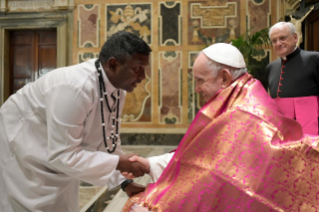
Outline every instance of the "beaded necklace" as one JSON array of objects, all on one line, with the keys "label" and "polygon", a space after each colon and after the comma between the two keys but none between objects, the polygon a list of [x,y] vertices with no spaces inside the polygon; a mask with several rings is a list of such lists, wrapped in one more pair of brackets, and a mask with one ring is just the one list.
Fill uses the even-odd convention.
[{"label": "beaded necklace", "polygon": [[[102,128],[104,143],[106,148],[109,153],[113,153],[117,147],[117,143],[119,135],[118,131],[119,121],[119,110],[120,96],[120,92],[118,89],[117,93],[117,97],[113,96],[113,93],[111,96],[117,106],[112,110],[109,103],[106,90],[102,72],[100,65],[100,61],[97,59],[95,62],[95,66],[97,70],[99,79],[100,92],[100,96],[101,114]],[[105,97],[107,107],[110,113],[110,115],[112,119],[111,124],[112,122],[111,136],[106,138],[105,122],[103,110],[103,105],[104,99]],[[112,145],[113,149],[112,150],[108,147],[107,142],[107,140],[112,140]],[[115,134],[114,131],[114,126],[115,128]],[[103,99],[103,95],[104,93],[104,97]],[[116,117],[115,115],[116,112]]]}]

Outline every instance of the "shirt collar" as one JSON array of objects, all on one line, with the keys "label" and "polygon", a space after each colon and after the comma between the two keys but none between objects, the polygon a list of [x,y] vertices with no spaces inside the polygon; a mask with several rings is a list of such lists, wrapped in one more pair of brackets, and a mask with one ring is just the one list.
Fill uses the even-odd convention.
[{"label": "shirt collar", "polygon": [[300,53],[301,50],[297,47],[295,47],[294,51],[285,57],[280,58],[284,61],[285,61],[289,60],[295,56]]},{"label": "shirt collar", "polygon": [[105,72],[101,63],[100,62],[100,66],[102,70],[103,79],[104,79],[106,91],[109,93],[110,96],[114,91],[119,90],[113,86],[109,80]]}]

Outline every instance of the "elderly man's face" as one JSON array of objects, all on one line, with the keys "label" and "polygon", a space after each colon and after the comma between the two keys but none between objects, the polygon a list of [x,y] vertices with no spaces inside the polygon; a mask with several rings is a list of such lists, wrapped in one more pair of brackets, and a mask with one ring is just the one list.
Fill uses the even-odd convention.
[{"label": "elderly man's face", "polygon": [[195,61],[193,69],[193,72],[195,80],[196,85],[195,86],[195,91],[202,94],[206,102],[210,100],[222,87],[222,84],[223,80],[221,76],[217,74],[217,76],[214,75],[216,75],[215,70],[211,70],[211,67],[209,67],[209,63],[208,59],[205,54],[201,53],[200,54]]},{"label": "elderly man's face", "polygon": [[297,41],[298,41],[297,34],[291,34],[290,30],[289,30],[288,26],[284,25],[280,25],[280,26],[273,28],[270,35],[270,38],[272,42],[273,48],[276,53],[279,57],[285,57],[294,51]]}]

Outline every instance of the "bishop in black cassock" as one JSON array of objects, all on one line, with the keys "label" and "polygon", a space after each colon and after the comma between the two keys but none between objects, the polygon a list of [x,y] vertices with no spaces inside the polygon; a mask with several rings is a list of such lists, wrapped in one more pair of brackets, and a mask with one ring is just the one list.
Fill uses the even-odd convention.
[{"label": "bishop in black cassock", "polygon": [[318,106],[319,84],[319,53],[317,52],[304,51],[296,47],[297,39],[297,34],[294,27],[291,23],[281,22],[271,27],[269,33],[274,50],[280,58],[277,60],[269,64],[266,68],[269,92],[271,96],[279,105],[285,115],[298,121],[302,125],[303,131],[306,134],[318,135],[319,130],[318,125],[319,110]]}]

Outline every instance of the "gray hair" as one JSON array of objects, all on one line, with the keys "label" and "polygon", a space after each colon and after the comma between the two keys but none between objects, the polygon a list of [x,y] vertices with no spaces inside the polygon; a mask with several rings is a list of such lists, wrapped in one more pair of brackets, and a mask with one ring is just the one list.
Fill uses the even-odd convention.
[{"label": "gray hair", "polygon": [[232,80],[235,80],[241,76],[245,73],[247,72],[247,68],[237,68],[225,65],[214,61],[210,59],[208,59],[208,65],[212,71],[212,73],[214,76],[218,76],[216,75],[223,69],[228,69],[232,76]]},{"label": "gray hair", "polygon": [[275,24],[269,29],[269,39],[271,34],[272,29],[283,25],[286,25],[289,29],[292,35],[295,34],[297,34],[297,32],[294,25],[292,23],[288,22],[279,22]]}]

